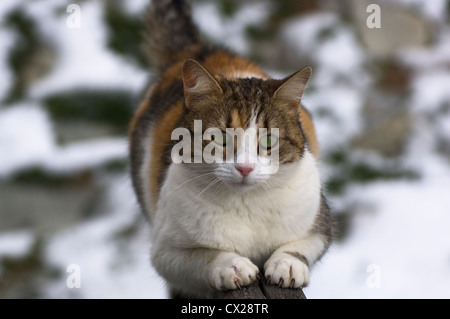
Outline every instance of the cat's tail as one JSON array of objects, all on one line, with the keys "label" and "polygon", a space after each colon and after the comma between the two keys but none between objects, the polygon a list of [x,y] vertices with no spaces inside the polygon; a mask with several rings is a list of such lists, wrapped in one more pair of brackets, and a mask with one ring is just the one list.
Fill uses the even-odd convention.
[{"label": "cat's tail", "polygon": [[147,12],[145,19],[147,27],[146,38],[146,50],[152,65],[158,74],[162,74],[167,68],[176,62],[190,57],[201,48],[205,46],[197,28],[193,22],[191,14],[191,0],[152,0]]}]

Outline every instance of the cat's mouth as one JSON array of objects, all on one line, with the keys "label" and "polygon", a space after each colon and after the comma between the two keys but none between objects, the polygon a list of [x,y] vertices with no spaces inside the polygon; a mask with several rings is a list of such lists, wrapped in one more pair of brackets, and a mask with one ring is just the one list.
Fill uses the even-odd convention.
[{"label": "cat's mouth", "polygon": [[236,181],[235,184],[243,186],[248,185],[250,185],[251,184],[248,178],[244,177],[239,181]]},{"label": "cat's mouth", "polygon": [[249,189],[254,187],[257,183],[255,181],[248,177],[242,177],[240,178],[229,182],[229,186],[239,191],[245,191]]}]

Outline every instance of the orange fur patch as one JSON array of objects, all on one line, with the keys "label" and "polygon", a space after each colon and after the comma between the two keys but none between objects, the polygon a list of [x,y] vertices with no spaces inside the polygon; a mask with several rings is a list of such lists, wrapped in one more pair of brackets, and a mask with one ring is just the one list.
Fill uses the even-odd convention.
[{"label": "orange fur patch", "polygon": [[[183,103],[179,102],[176,106],[168,110],[158,121],[154,127],[152,136],[153,140],[151,147],[152,158],[151,160],[149,174],[151,191],[154,199],[158,199],[160,185],[159,184],[159,178],[161,170],[163,166],[163,154],[167,147],[167,145],[171,143],[171,135],[182,112],[183,107]],[[157,200],[153,201],[156,205]]]},{"label": "orange fur patch", "polygon": [[318,159],[319,153],[319,149],[318,142],[314,126],[312,120],[312,118],[308,111],[302,106],[300,112],[300,118],[303,129],[306,136],[309,142],[310,151],[316,159]]},{"label": "orange fur patch", "polygon": [[130,146],[132,145],[132,141],[131,137],[133,136],[136,129],[137,124],[139,120],[145,113],[149,107],[151,98],[154,93],[156,86],[154,85],[148,89],[143,101],[140,104],[130,123],[129,130],[130,142]]}]

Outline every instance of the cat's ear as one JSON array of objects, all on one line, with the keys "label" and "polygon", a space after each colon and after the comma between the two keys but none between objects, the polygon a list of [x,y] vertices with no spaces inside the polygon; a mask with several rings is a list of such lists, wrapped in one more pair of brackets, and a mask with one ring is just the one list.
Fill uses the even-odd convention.
[{"label": "cat's ear", "polygon": [[184,88],[185,99],[185,103],[188,108],[192,106],[194,103],[199,102],[206,97],[210,96],[212,94],[222,93],[222,89],[218,83],[210,73],[202,66],[194,60],[190,59],[184,62],[182,75]]},{"label": "cat's ear", "polygon": [[274,98],[286,101],[296,102],[300,102],[302,96],[305,88],[311,75],[312,71],[312,67],[306,67],[283,80],[281,85],[274,94]]}]

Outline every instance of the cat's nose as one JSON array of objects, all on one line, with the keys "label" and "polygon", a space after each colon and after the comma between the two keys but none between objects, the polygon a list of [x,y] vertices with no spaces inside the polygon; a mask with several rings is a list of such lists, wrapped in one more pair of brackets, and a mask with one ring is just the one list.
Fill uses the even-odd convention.
[{"label": "cat's nose", "polygon": [[255,168],[253,164],[249,163],[245,163],[241,164],[238,164],[237,163],[236,168],[240,173],[243,177],[244,177],[248,176],[254,169]]}]

